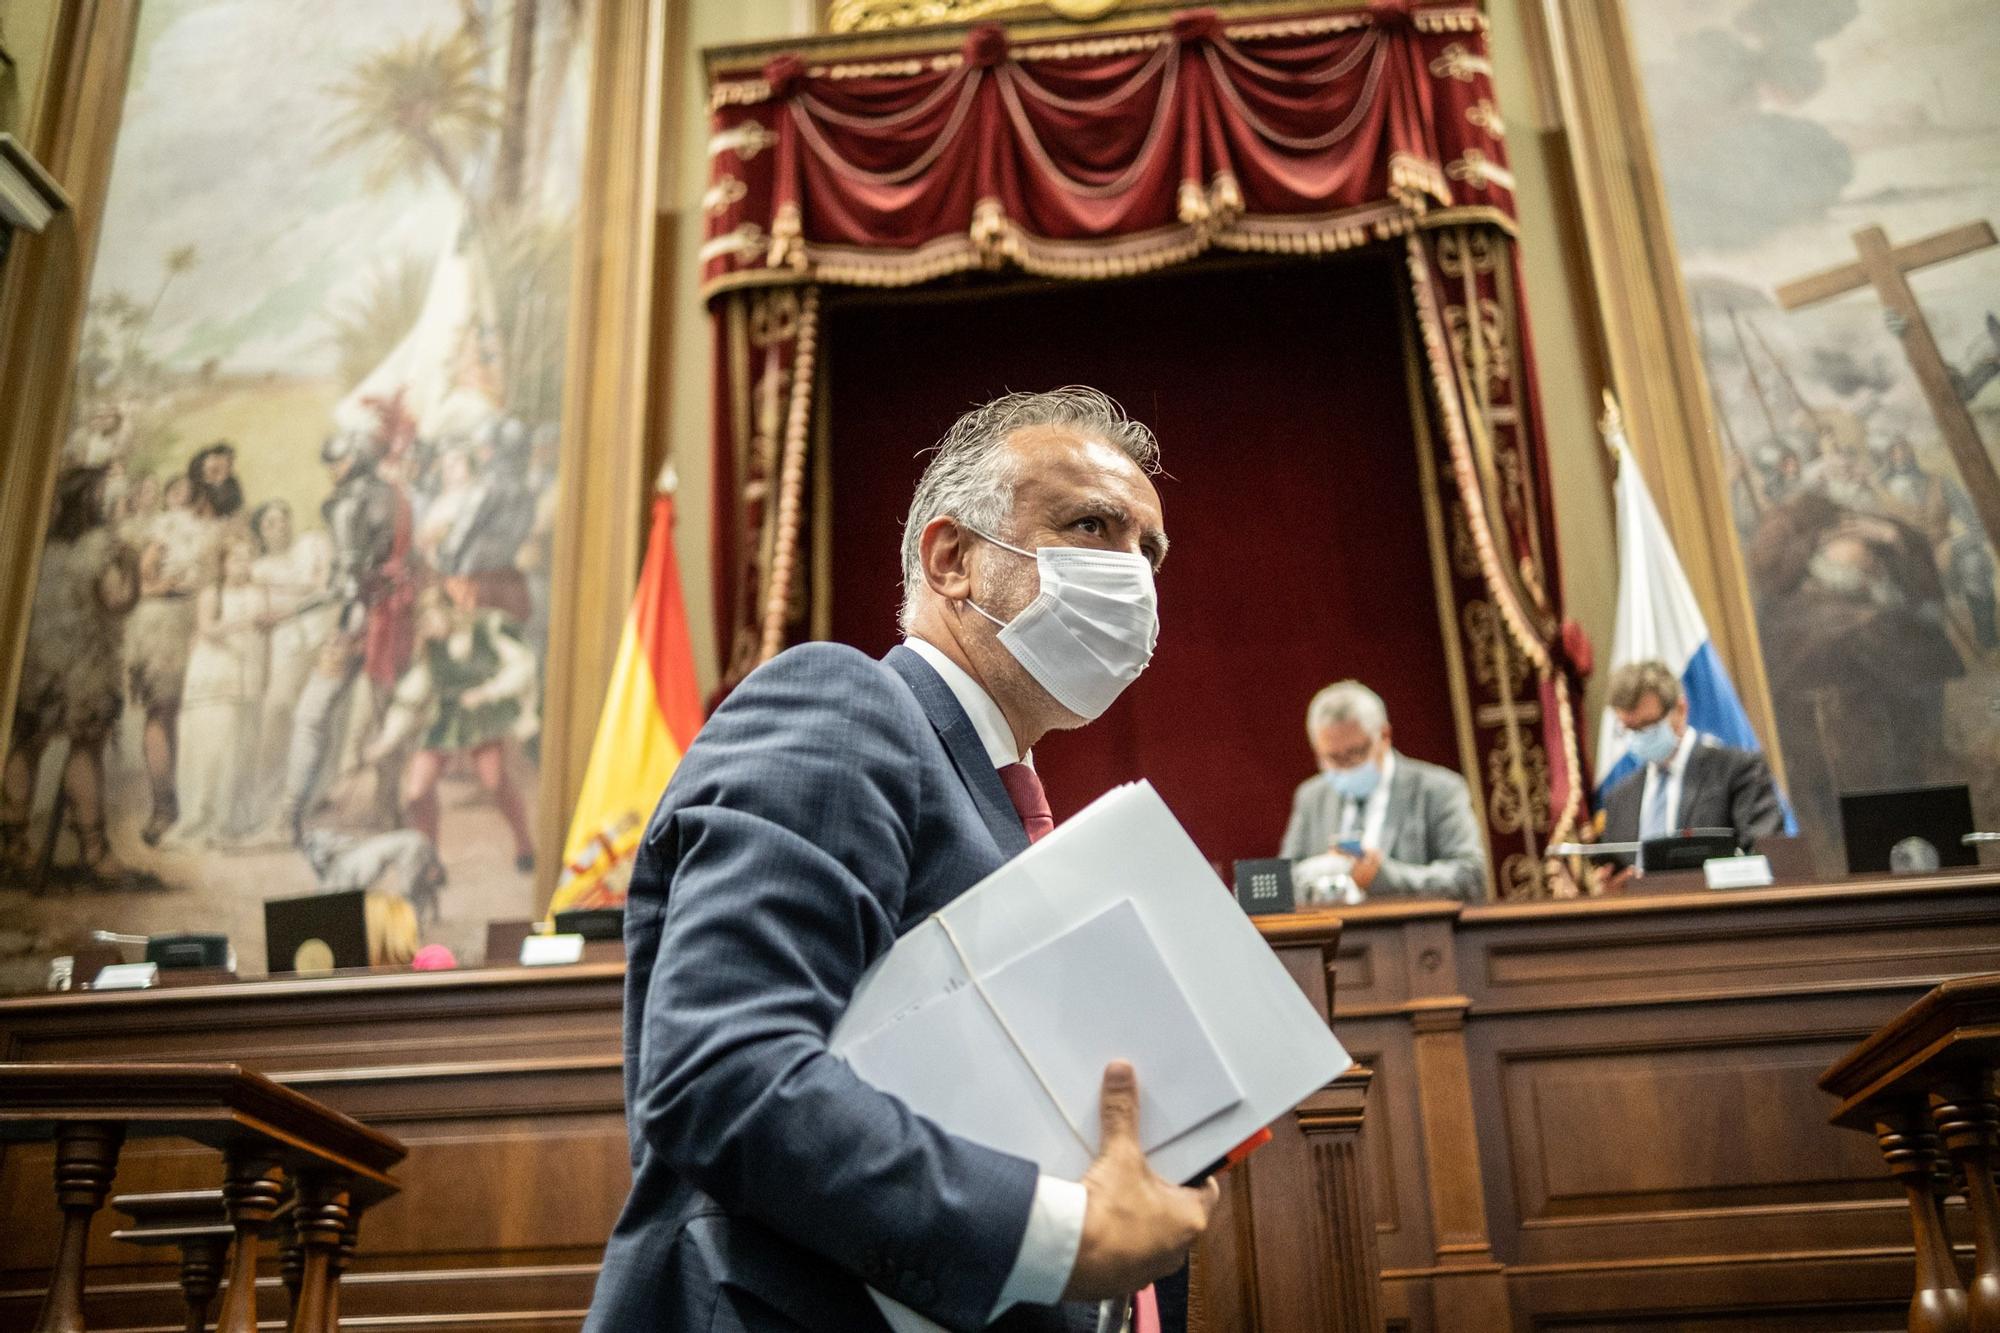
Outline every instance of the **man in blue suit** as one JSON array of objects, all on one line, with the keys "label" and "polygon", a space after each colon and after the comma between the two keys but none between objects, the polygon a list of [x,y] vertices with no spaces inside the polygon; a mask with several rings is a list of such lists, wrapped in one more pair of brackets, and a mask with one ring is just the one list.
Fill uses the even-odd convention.
[{"label": "man in blue suit", "polygon": [[648,828],[628,893],[625,1076],[634,1183],[606,1253],[587,1333],[883,1330],[865,1284],[952,1330],[994,1328],[1091,1333],[1128,1324],[1132,1293],[1179,1267],[1213,1207],[1216,1187],[1184,1188],[1153,1175],[1138,1147],[1136,1073],[1120,1062],[1105,1071],[1100,1154],[1081,1183],[1040,1176],[1035,1164],[953,1136],[859,1079],[826,1045],[863,972],[905,934],[1053,826],[1029,752],[1043,734],[1094,720],[1147,664],[1158,634],[1153,575],[1165,554],[1152,434],[1094,389],[1005,396],[960,418],[938,447],[919,484],[903,534],[905,643],[878,661],[838,644],[803,644],[756,670],[711,717],[679,767]]}]

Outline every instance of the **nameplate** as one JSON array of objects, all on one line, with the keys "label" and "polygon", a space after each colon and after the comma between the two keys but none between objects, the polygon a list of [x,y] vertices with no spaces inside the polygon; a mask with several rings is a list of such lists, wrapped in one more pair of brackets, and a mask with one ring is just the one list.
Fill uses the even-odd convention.
[{"label": "nameplate", "polygon": [[1707,887],[1711,889],[1740,889],[1770,886],[1775,880],[1768,857],[1761,855],[1744,855],[1735,857],[1707,859],[1703,866]]},{"label": "nameplate", "polygon": [[146,989],[158,985],[159,969],[157,962],[149,962],[125,963],[108,965],[101,969],[93,984],[93,990]]},{"label": "nameplate", "polygon": [[573,964],[582,961],[585,939],[582,934],[571,934],[531,935],[523,938],[519,960],[522,966],[547,966]]}]

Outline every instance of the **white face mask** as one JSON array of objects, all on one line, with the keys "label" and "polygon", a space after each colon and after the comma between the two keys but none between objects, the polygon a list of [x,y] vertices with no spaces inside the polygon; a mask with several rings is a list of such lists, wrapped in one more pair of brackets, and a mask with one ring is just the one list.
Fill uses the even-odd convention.
[{"label": "white face mask", "polygon": [[1038,562],[1039,594],[1008,623],[967,599],[967,604],[1000,627],[999,641],[1061,706],[1088,721],[1098,718],[1150,662],[1159,634],[1154,571],[1145,556],[1124,552],[1057,546],[1028,551],[969,528],[988,543]]}]

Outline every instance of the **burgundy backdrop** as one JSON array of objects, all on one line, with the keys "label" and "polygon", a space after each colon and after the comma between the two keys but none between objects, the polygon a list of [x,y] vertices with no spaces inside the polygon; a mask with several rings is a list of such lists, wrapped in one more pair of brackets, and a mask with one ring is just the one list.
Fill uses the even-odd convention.
[{"label": "burgundy backdrop", "polygon": [[1303,732],[1304,707],[1317,687],[1347,675],[1367,681],[1387,700],[1401,750],[1456,768],[1458,756],[1429,560],[1402,348],[1392,334],[1406,290],[1394,250],[1275,268],[1200,262],[1155,277],[994,293],[982,283],[969,298],[828,291],[826,390],[831,399],[832,637],[879,654],[896,641],[899,525],[927,449],[964,407],[1006,391],[1084,382],[1109,392],[1160,435],[1167,474],[1157,479],[1173,549],[1160,581],[1163,635],[1152,668],[1089,729],[1047,738],[1036,757],[1059,819],[1119,781],[1149,777],[1211,860],[1275,854],[1293,788],[1314,766]]}]

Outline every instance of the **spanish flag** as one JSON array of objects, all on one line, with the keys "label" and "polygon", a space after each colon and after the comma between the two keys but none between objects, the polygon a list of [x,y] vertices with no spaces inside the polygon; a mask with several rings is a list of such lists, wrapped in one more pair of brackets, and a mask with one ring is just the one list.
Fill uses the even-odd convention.
[{"label": "spanish flag", "polygon": [[646,559],[621,640],[564,851],[564,866],[548,911],[615,906],[623,901],[629,867],[656,803],[701,724],[702,712],[673,541],[673,484],[669,472],[654,500]]}]

